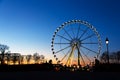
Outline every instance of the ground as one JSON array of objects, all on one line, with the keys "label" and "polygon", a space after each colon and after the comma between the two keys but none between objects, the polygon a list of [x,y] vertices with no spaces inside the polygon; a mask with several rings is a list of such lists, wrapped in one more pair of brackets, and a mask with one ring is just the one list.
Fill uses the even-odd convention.
[{"label": "ground", "polygon": [[120,73],[118,72],[46,72],[42,71],[44,72],[40,71],[28,71],[26,72],[0,72],[0,80],[111,80],[109,79],[114,80],[120,80],[120,75],[119,75]]}]

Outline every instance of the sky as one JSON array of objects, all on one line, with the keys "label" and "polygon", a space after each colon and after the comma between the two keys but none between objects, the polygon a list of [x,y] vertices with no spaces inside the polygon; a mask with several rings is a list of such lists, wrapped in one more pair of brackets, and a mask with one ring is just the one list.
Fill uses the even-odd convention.
[{"label": "sky", "polygon": [[83,20],[88,22],[94,26],[100,34],[102,42],[102,51],[103,53],[106,49],[105,40],[107,36],[109,40],[109,51],[111,52],[120,50],[120,42],[119,44],[120,38],[119,32],[120,30],[120,4],[119,0],[0,0],[0,44],[4,44],[9,46],[9,50],[12,52],[20,53],[24,55],[28,54],[32,54],[36,52],[37,52],[44,55],[48,59],[52,59],[53,57],[51,49],[51,42],[52,36],[57,27],[58,27],[63,23],[70,20]]}]

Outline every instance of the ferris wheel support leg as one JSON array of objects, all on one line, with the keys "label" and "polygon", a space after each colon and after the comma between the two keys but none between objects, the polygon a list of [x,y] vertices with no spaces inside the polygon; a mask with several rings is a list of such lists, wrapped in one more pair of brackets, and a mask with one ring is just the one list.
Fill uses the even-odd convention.
[{"label": "ferris wheel support leg", "polygon": [[78,47],[77,46],[78,52],[78,65],[80,68],[80,52]]},{"label": "ferris wheel support leg", "polygon": [[73,54],[74,52],[75,46],[73,46],[70,54],[66,63],[67,66],[71,66]]}]

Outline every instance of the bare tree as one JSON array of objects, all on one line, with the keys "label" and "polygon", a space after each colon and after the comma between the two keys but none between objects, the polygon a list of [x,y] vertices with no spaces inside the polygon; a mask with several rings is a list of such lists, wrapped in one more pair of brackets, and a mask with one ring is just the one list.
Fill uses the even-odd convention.
[{"label": "bare tree", "polygon": [[20,56],[20,64],[23,64],[24,60],[24,56]]},{"label": "bare tree", "polygon": [[112,60],[110,60],[114,63],[120,63],[120,51],[116,52],[112,52],[111,54]]},{"label": "bare tree", "polygon": [[108,59],[108,57],[107,52],[104,52],[100,57],[101,62],[103,63],[107,63]]},{"label": "bare tree", "polygon": [[6,54],[7,58],[7,63],[8,65],[11,60],[11,54],[9,50]]},{"label": "bare tree", "polygon": [[[116,51],[118,52],[111,52],[109,55],[109,59],[110,63],[118,63],[119,65],[120,61],[120,51]],[[106,63],[107,63],[107,60],[108,56],[106,52],[105,52],[101,55],[100,60],[101,58],[101,62]]]},{"label": "bare tree", "polygon": [[16,63],[17,61],[20,65],[20,54],[18,53],[12,53],[12,55],[14,66]]},{"label": "bare tree", "polygon": [[39,63],[40,59],[40,57],[39,53],[34,53],[33,56],[35,63]]},{"label": "bare tree", "polygon": [[120,51],[118,51],[117,54],[117,62],[120,63]]},{"label": "bare tree", "polygon": [[0,48],[1,58],[1,63],[3,66],[4,62],[4,56],[6,52],[7,49],[8,51],[9,47],[6,45],[0,44]]},{"label": "bare tree", "polygon": [[110,62],[113,63],[117,63],[116,59],[117,61],[117,57],[116,52],[112,52],[111,54],[110,52],[110,56],[109,59],[110,57]]},{"label": "bare tree", "polygon": [[44,55],[40,55],[40,63],[44,63],[45,59],[45,56]]},{"label": "bare tree", "polygon": [[27,64],[29,64],[31,59],[32,59],[32,55],[27,55]]}]

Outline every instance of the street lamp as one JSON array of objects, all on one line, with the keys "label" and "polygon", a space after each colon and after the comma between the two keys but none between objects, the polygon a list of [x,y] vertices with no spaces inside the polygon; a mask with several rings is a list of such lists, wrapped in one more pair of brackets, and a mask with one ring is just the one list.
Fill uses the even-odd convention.
[{"label": "street lamp", "polygon": [[108,65],[109,63],[109,56],[108,45],[109,41],[107,37],[106,40],[106,41],[107,53]]}]

